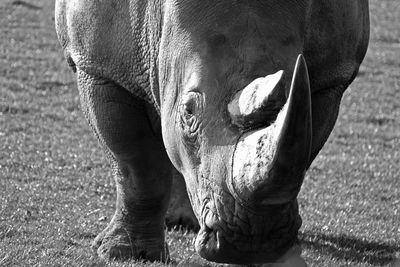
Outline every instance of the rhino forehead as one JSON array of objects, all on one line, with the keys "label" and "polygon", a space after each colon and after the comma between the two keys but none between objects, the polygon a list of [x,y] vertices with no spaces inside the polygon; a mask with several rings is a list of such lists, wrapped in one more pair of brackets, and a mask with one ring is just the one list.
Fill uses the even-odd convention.
[{"label": "rhino forehead", "polygon": [[219,31],[228,34],[234,32],[240,33],[242,31],[246,31],[255,25],[249,25],[252,23],[258,24],[261,30],[280,32],[290,32],[304,27],[307,1],[251,1],[239,0],[233,1],[229,0],[221,1],[198,1],[194,0],[184,1],[167,1],[166,17],[173,21],[177,25],[187,31],[201,35],[210,33],[208,31]]},{"label": "rhino forehead", "polygon": [[[178,64],[172,64],[171,60],[177,59],[180,63],[197,57],[200,61],[202,66],[208,69],[217,68],[210,72],[217,73],[225,77],[240,77],[240,72],[245,76],[250,73],[254,76],[264,76],[280,69],[284,69],[294,64],[294,60],[301,51],[304,40],[306,9],[304,2],[298,1],[190,1],[168,1],[165,10],[165,19],[163,31],[163,55],[166,55],[169,68],[173,68]],[[241,81],[233,81],[235,85]],[[245,79],[244,84],[250,81]]]}]

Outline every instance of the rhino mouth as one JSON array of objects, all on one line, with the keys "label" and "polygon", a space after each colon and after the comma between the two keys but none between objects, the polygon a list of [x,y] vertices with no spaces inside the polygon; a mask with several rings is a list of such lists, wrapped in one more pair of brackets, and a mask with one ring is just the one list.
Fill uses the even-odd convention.
[{"label": "rhino mouth", "polygon": [[198,253],[204,258],[208,260],[220,263],[243,264],[256,264],[263,263],[282,262],[287,252],[298,244],[297,234],[301,224],[301,220],[298,214],[297,202],[293,202],[282,206],[272,207],[267,211],[263,211],[258,214],[249,213],[245,208],[238,210],[239,205],[235,207],[236,211],[244,215],[242,216],[248,220],[238,223],[238,218],[228,222],[226,219],[233,216],[224,214],[216,204],[218,211],[206,208],[203,213],[201,224],[201,228],[196,239],[195,246]]}]

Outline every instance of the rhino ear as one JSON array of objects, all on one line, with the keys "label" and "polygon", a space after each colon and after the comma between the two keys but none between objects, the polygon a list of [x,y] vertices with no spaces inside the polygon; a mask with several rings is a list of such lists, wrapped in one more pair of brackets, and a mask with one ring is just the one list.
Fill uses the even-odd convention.
[{"label": "rhino ear", "polygon": [[228,111],[231,117],[232,123],[242,128],[252,126],[259,124],[266,124],[273,121],[285,102],[285,94],[283,78],[285,73],[281,70],[280,71],[262,78],[258,78],[252,82],[242,90],[235,94],[232,101],[228,105]]}]

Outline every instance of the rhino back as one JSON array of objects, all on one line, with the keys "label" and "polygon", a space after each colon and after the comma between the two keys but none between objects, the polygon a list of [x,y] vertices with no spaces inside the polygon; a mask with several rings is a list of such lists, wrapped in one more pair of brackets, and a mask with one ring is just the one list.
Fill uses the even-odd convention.
[{"label": "rhino back", "polygon": [[[71,61],[78,68],[93,76],[112,81],[122,86],[137,96],[152,104],[156,103],[150,80],[153,71],[155,59],[154,47],[155,43],[151,43],[149,32],[153,22],[149,22],[147,1],[112,0],[108,1],[88,0],[56,0],[56,28],[60,42],[64,49],[67,60],[71,66]],[[152,16],[157,16],[153,11]]]},{"label": "rhino back", "polygon": [[368,0],[312,0],[310,3],[307,21],[304,52],[309,69],[310,75],[311,87],[314,91],[343,85],[343,89],[352,82],[356,75],[367,50],[369,38],[369,21]]}]

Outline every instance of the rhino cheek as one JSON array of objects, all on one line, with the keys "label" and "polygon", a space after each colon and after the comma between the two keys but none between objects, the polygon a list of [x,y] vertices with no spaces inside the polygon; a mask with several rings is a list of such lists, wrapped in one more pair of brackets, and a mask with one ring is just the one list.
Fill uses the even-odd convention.
[{"label": "rhino cheek", "polygon": [[[174,167],[181,173],[185,164],[185,157],[183,156],[185,152],[181,142],[182,138],[179,129],[179,125],[174,118],[177,118],[177,110],[164,104],[164,106],[161,112],[161,116],[162,136],[164,145],[169,158]],[[169,99],[167,100],[171,102],[173,100]]]}]

